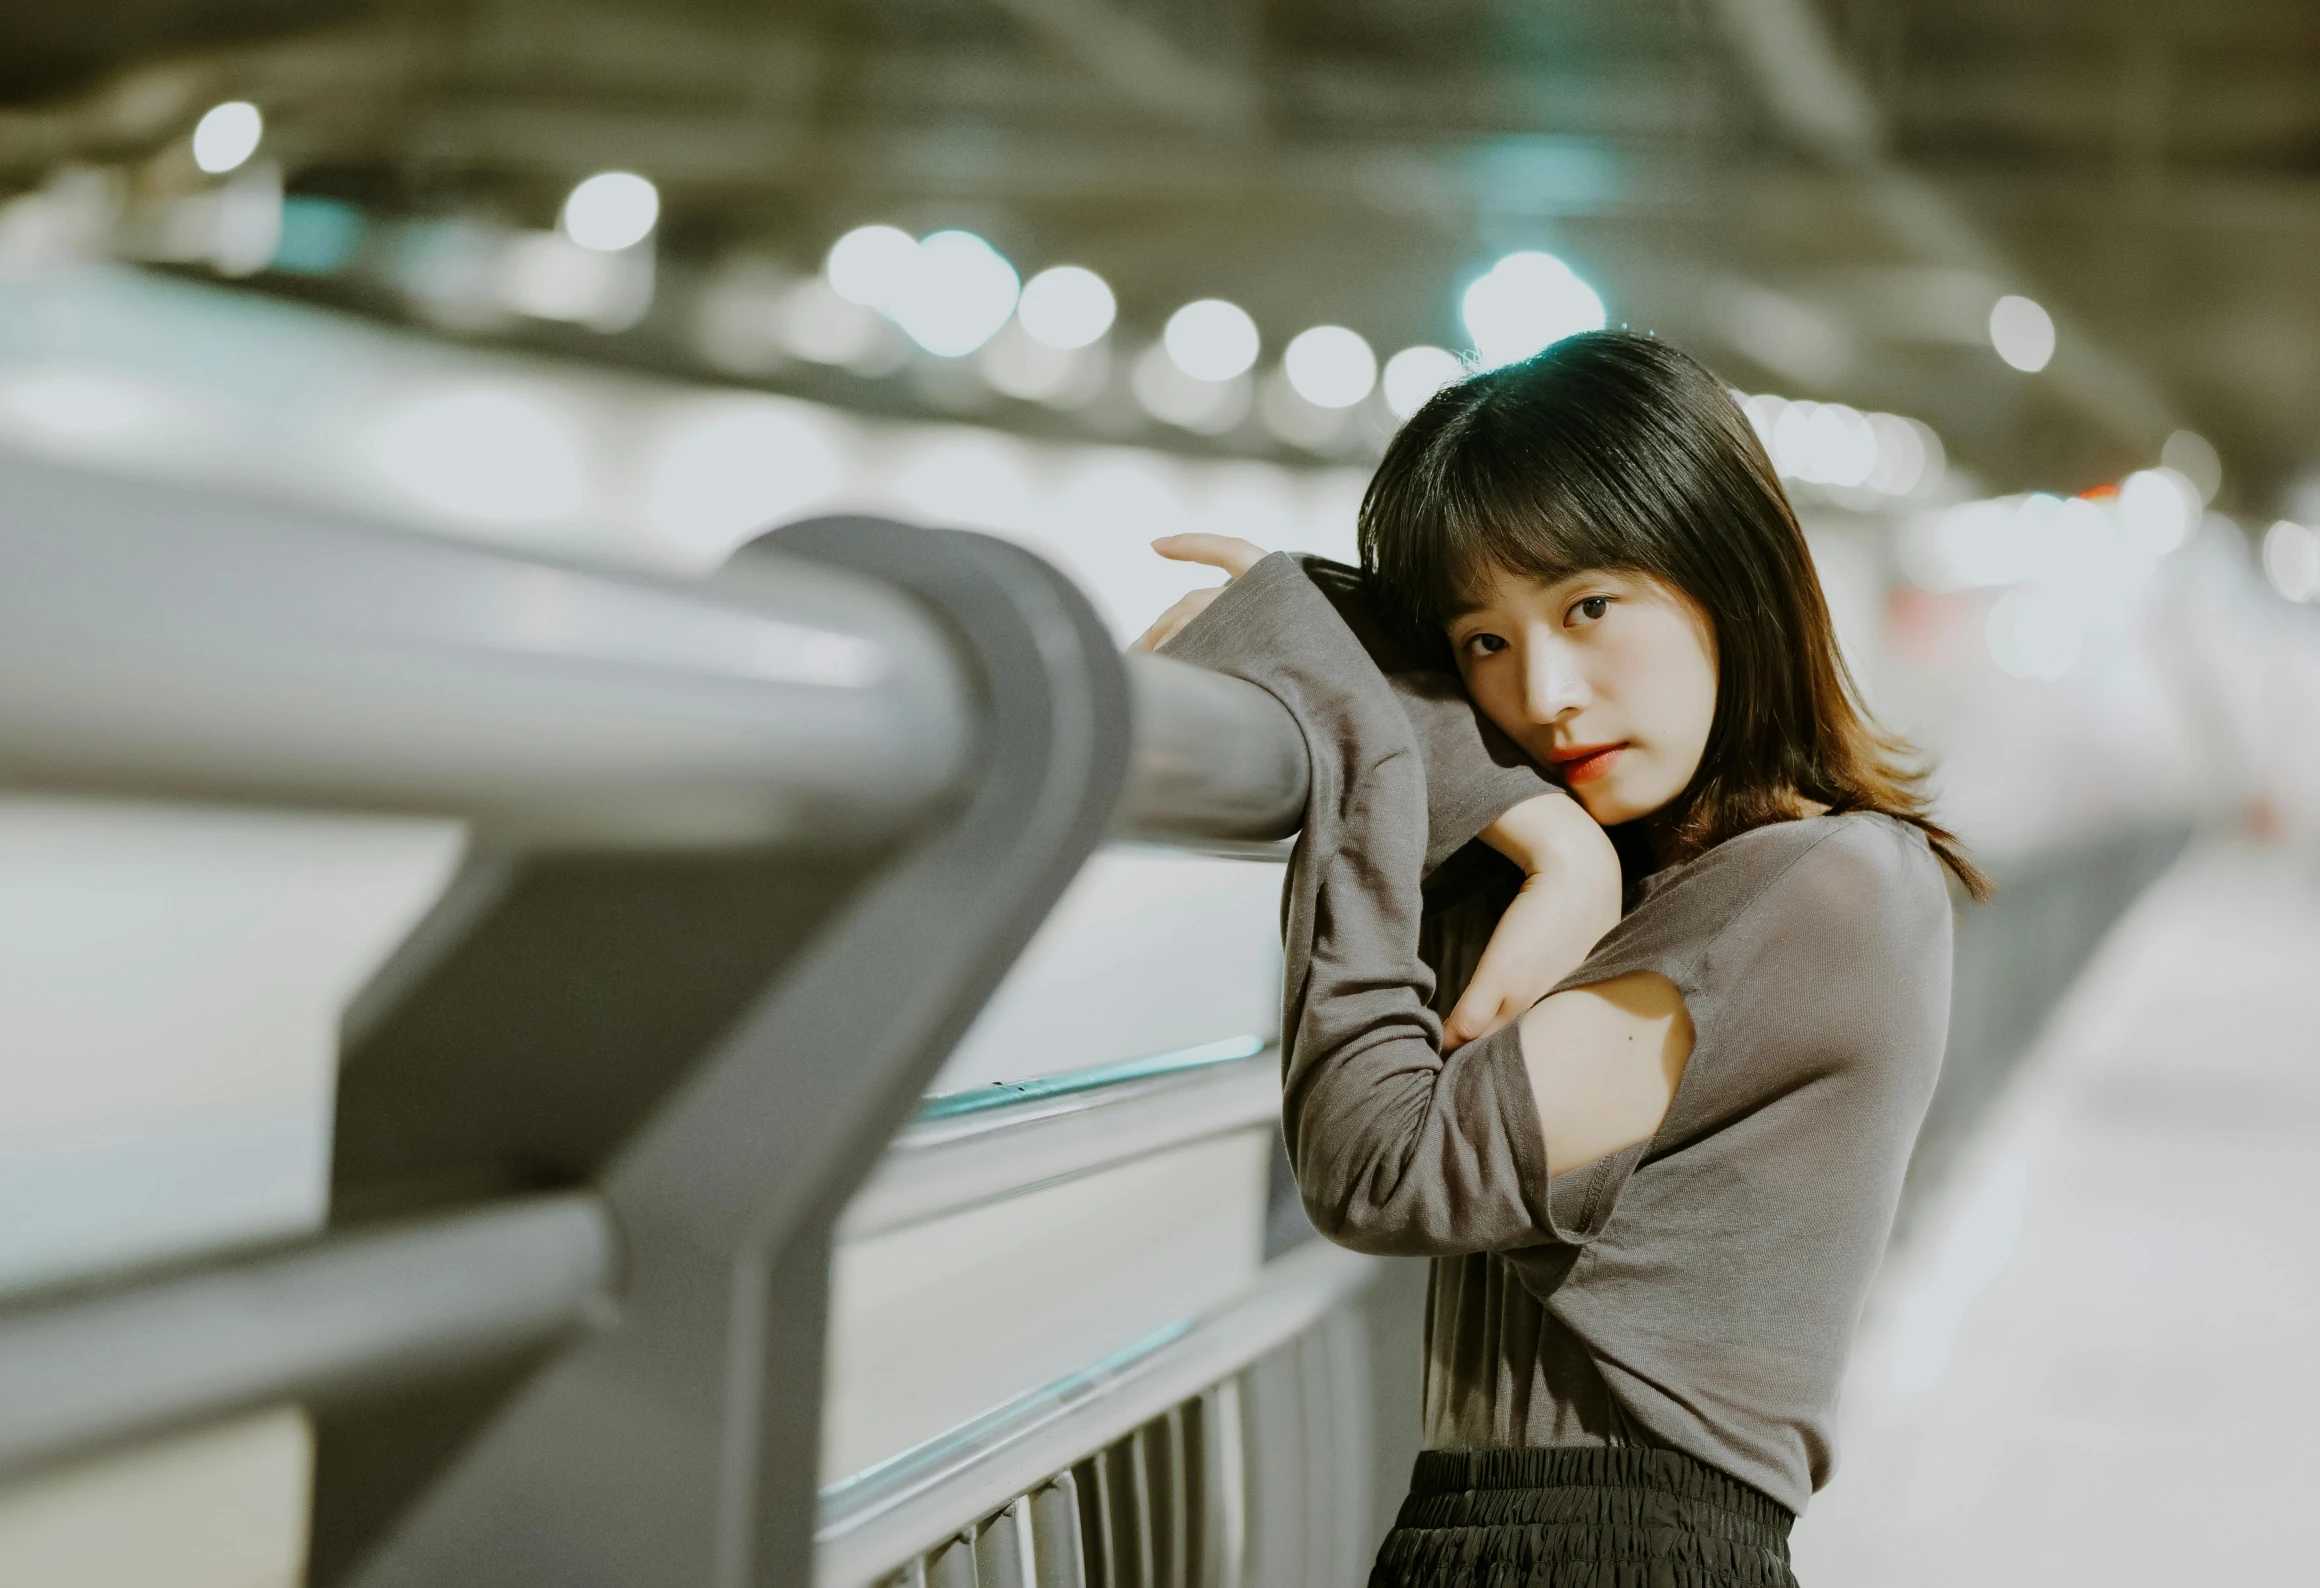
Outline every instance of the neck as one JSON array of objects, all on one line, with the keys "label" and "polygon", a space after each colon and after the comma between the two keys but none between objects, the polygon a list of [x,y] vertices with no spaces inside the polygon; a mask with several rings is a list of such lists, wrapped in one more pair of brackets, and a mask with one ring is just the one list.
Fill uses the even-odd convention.
[{"label": "neck", "polygon": [[1667,863],[1662,842],[1652,831],[1655,818],[1646,816],[1609,830],[1626,879],[1631,885],[1659,870]]},{"label": "neck", "polygon": [[1644,841],[1654,872],[1673,862],[1677,848],[1677,830],[1679,826],[1679,807],[1685,803],[1678,799],[1639,819],[1635,824]]}]

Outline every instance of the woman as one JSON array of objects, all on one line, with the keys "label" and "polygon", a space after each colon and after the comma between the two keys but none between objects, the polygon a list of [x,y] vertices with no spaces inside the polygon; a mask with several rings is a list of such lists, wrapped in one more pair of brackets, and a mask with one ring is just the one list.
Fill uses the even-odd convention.
[{"label": "woman", "polygon": [[[1258,682],[1287,703],[1304,728],[1316,778],[1289,895],[1284,1128],[1308,1212],[1323,1234],[1359,1249],[1431,1256],[1423,1454],[1373,1585],[1789,1585],[1788,1527],[1830,1472],[1835,1392],[1944,1046],[1951,947],[1946,871],[1971,892],[1984,885],[1856,701],[1795,516],[1749,423],[1708,371],[1656,340],[1596,332],[1444,390],[1394,438],[1362,505],[1360,577],[1206,536],[1161,543],[1162,553],[1226,567],[1233,583],[1180,602],[1143,641]],[[1520,876],[1471,849],[1475,837],[1516,863]]]}]

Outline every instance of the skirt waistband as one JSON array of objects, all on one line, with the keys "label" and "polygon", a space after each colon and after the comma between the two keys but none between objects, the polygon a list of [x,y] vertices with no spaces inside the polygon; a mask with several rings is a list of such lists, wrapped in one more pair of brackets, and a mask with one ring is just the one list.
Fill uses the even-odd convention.
[{"label": "skirt waistband", "polygon": [[1614,1446],[1421,1452],[1409,1496],[1379,1554],[1369,1588],[1761,1588],[1798,1588],[1787,1555],[1792,1515],[1767,1495],[1692,1457],[1663,1447]]},{"label": "skirt waistband", "polygon": [[1686,1508],[1695,1504],[1720,1512],[1749,1531],[1760,1529],[1784,1541],[1796,1520],[1789,1510],[1759,1490],[1686,1453],[1658,1446],[1562,1446],[1421,1451],[1412,1475],[1411,1500],[1495,1491],[1535,1491],[1609,1489],[1658,1493]]}]

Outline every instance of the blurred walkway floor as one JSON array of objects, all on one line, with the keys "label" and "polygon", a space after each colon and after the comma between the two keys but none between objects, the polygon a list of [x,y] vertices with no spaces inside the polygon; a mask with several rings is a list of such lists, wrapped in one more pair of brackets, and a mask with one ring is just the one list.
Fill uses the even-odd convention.
[{"label": "blurred walkway floor", "polygon": [[1797,1573],[1806,1588],[1987,1588],[2320,1582],[2320,869],[2307,857],[2228,844],[2197,846],[2130,912],[2073,991],[1985,1133],[1879,1282],[1846,1393],[1840,1469],[1796,1533]]}]

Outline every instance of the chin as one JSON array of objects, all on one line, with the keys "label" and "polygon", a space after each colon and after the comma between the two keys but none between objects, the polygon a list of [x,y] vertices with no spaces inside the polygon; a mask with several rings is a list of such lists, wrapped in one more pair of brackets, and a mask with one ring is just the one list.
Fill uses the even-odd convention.
[{"label": "chin", "polygon": [[1669,802],[1667,797],[1655,797],[1621,785],[1623,781],[1615,775],[1596,784],[1582,786],[1571,791],[1580,804],[1599,825],[1608,828],[1618,826],[1643,818],[1664,807]]}]

